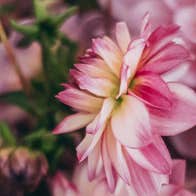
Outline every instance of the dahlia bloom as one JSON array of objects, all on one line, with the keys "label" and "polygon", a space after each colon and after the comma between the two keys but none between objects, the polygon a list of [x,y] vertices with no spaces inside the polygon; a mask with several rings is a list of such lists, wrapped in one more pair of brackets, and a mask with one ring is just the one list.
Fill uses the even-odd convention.
[{"label": "dahlia bloom", "polygon": [[141,31],[141,35],[136,39],[131,39],[128,29],[125,23],[118,23],[116,27],[116,43],[108,37],[94,39],[92,49],[88,49],[86,53],[70,72],[73,79],[69,84],[65,84],[65,90],[58,94],[57,98],[65,104],[70,106],[78,112],[65,118],[54,131],[54,134],[65,133],[86,127],[86,136],[77,148],[77,154],[80,162],[88,157],[88,171],[89,179],[94,179],[102,169],[105,173],[110,191],[114,191],[118,177],[119,176],[128,184],[133,187],[138,195],[155,195],[159,192],[161,185],[169,182],[168,176],[171,171],[171,159],[168,151],[161,137],[177,134],[195,125],[196,119],[196,95],[193,90],[179,83],[168,83],[163,80],[162,75],[183,62],[188,56],[187,51],[181,46],[172,41],[173,37],[178,30],[177,26],[160,27],[154,30],[151,30],[147,15],[144,19]]},{"label": "dahlia bloom", "polygon": [[172,13],[168,6],[167,6],[163,0],[158,0],[160,1],[154,0],[120,0],[122,1],[116,0],[98,0],[98,2],[102,8],[109,11],[112,17],[116,20],[121,21],[125,21],[129,27],[133,35],[137,34],[140,30],[140,27],[141,21],[146,12],[150,14],[153,27],[157,27],[161,24],[170,24],[172,21]]}]

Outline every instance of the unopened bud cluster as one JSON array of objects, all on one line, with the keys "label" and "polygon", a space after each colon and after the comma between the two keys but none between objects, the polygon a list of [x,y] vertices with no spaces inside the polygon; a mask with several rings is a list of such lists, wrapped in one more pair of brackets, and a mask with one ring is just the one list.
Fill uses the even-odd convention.
[{"label": "unopened bud cluster", "polygon": [[[11,148],[4,148],[0,149],[0,186],[1,186],[6,183],[20,189],[27,190],[33,190],[37,187],[41,180],[47,173],[48,168],[48,164],[46,159],[43,154],[39,153],[40,152],[30,151],[29,149],[22,147],[17,148],[13,148],[9,147]],[[5,182],[3,183],[1,185],[1,182]]]}]

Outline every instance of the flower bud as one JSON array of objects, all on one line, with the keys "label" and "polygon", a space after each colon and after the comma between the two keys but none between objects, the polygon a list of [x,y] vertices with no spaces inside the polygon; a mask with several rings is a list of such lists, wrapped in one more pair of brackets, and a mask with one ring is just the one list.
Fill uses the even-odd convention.
[{"label": "flower bud", "polygon": [[8,181],[9,184],[12,184],[20,189],[25,190],[31,191],[35,189],[41,181],[42,177],[46,175],[47,173],[48,168],[48,164],[44,155],[38,152],[31,151],[26,148],[21,147],[15,149],[11,148],[7,149],[2,149],[0,152],[0,169],[1,177]]}]

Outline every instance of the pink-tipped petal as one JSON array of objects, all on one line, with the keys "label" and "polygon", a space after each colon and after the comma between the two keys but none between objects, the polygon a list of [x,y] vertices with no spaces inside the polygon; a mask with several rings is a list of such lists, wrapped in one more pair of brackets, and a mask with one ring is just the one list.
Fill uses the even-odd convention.
[{"label": "pink-tipped petal", "polygon": [[145,62],[145,66],[141,69],[144,71],[150,71],[158,74],[162,74],[169,71],[173,68],[185,61],[188,57],[189,56],[188,52],[183,46],[176,44],[172,42],[169,42],[169,43],[165,45],[154,55],[150,57],[149,57],[147,62]]},{"label": "pink-tipped petal", "polygon": [[115,82],[117,79],[115,75],[107,69],[106,65],[98,66],[97,67],[96,63],[92,65],[90,64],[85,64],[79,63],[81,64],[75,64],[74,66],[81,72],[93,78],[105,78],[111,80]]},{"label": "pink-tipped petal", "polygon": [[121,51],[120,50],[114,42],[109,38],[105,36],[106,37],[94,39],[93,42],[93,49],[95,53],[99,55],[99,56],[103,58],[103,59],[109,67],[113,73],[115,73],[118,77],[119,75],[120,69],[122,57]]},{"label": "pink-tipped petal", "polygon": [[126,54],[123,59],[123,64],[128,66],[130,67],[129,72],[128,78],[131,80],[135,74],[138,68],[138,63],[140,62],[145,45],[145,40],[141,38],[141,39],[134,40],[130,45]]},{"label": "pink-tipped petal", "polygon": [[77,113],[76,114],[70,115],[64,118],[60,124],[53,130],[53,134],[58,134],[65,133],[73,131],[80,129],[84,127],[92,121],[95,117],[95,115],[93,114]]},{"label": "pink-tipped petal", "polygon": [[123,59],[123,64],[121,68],[121,73],[120,77],[121,81],[120,84],[120,88],[119,93],[117,97],[120,97],[122,94],[127,92],[127,90],[129,83],[134,76],[137,70],[139,61],[140,61],[145,44],[144,40],[142,39],[137,39],[139,40],[134,40],[129,47],[128,51],[125,55]]},{"label": "pink-tipped petal", "polygon": [[169,88],[172,93],[173,100],[172,102],[172,106],[170,110],[166,112],[158,110],[154,108],[150,108],[151,120],[152,129],[157,133],[158,133],[164,136],[175,135],[189,129],[194,126],[196,125],[196,93],[191,89],[190,88],[178,83],[168,83]]},{"label": "pink-tipped petal", "polygon": [[108,98],[104,100],[103,105],[100,112],[96,117],[92,123],[90,123],[87,127],[86,132],[87,130],[87,133],[91,134],[95,134],[105,123],[106,125],[106,123],[110,117],[110,116],[115,104],[115,102],[113,98]]},{"label": "pink-tipped petal", "polygon": [[129,43],[130,43],[131,39],[129,31],[127,26],[126,23],[122,22],[120,22],[116,24],[116,37],[118,44],[124,54],[127,51]]},{"label": "pink-tipped petal", "polygon": [[129,171],[131,175],[132,179],[132,185],[130,186],[134,187],[135,190],[138,196],[157,196],[161,188],[161,185],[164,183],[168,183],[168,180],[166,176],[150,172],[149,171],[144,169],[133,161],[129,155],[126,155],[127,160],[129,168]]},{"label": "pink-tipped petal", "polygon": [[142,72],[141,74],[137,76],[134,80],[134,83],[132,89],[129,90],[129,94],[134,94],[142,100],[143,100],[144,103],[153,107],[165,110],[170,110],[171,104],[172,104],[171,101],[172,95],[167,85],[162,79],[160,76],[151,72]]},{"label": "pink-tipped petal", "polygon": [[78,145],[76,149],[77,151],[77,155],[79,162],[81,162],[85,159],[87,158],[87,157],[93,150],[97,144],[98,142],[101,138],[105,128],[105,123],[94,135],[90,134],[87,133],[85,137],[82,142]]},{"label": "pink-tipped petal", "polygon": [[90,124],[89,122],[89,124],[86,128],[86,133],[91,134],[95,134],[98,130],[100,127],[100,123],[99,126],[97,126],[100,118],[100,114],[98,114]]},{"label": "pink-tipped petal", "polygon": [[170,174],[172,166],[172,161],[170,155],[164,142],[159,136],[154,136],[154,139],[152,143],[146,146],[139,149],[135,149],[127,148],[127,150],[130,155],[136,163],[140,165],[147,170],[162,174]]},{"label": "pink-tipped petal", "polygon": [[112,81],[105,78],[92,78],[86,75],[81,75],[83,76],[78,76],[77,79],[79,87],[83,90],[86,90],[98,96],[105,97],[111,96],[111,95],[116,88],[116,85]]},{"label": "pink-tipped petal", "polygon": [[128,85],[128,73],[130,68],[128,67],[130,66],[124,65],[121,67],[121,72],[120,87],[119,92],[116,98],[119,98],[122,94],[126,94],[127,93]]},{"label": "pink-tipped petal", "polygon": [[94,179],[96,176],[97,169],[97,165],[99,161],[101,155],[100,152],[100,142],[98,142],[96,146],[93,150],[92,153],[89,154],[88,159],[88,178],[90,181]]},{"label": "pink-tipped petal", "polygon": [[[77,147],[76,149],[77,153],[77,157],[79,161],[80,162],[81,162],[89,155],[86,155],[86,152],[91,144],[93,140],[93,136],[90,134],[86,134],[86,136],[84,138]],[[96,143],[94,146],[96,146],[97,142]],[[91,152],[93,150],[92,148]],[[84,156],[85,154],[85,158]]]},{"label": "pink-tipped petal", "polygon": [[136,98],[132,96],[123,95],[120,101],[119,102],[114,111],[112,115],[111,122],[112,130],[116,138],[121,144],[129,147],[136,148],[144,146],[148,144],[152,141],[152,136],[149,118],[149,115],[147,109],[143,103]]},{"label": "pink-tipped petal", "polygon": [[149,36],[152,30],[152,26],[151,25],[149,17],[150,18],[149,12],[148,14],[147,12],[144,16],[142,23],[140,34],[141,34],[141,37],[145,37],[143,38],[148,39]]},{"label": "pink-tipped petal", "polygon": [[106,132],[106,140],[108,151],[109,156],[111,160],[113,166],[122,179],[128,184],[130,185],[131,183],[131,177],[129,172],[129,168],[128,167],[127,162],[124,156],[123,148],[119,142],[117,141],[116,140],[112,132],[110,125],[108,125]]},{"label": "pink-tipped petal", "polygon": [[56,97],[63,103],[70,106],[75,109],[81,111],[85,112],[89,112],[96,113],[101,107],[103,100],[103,99],[93,96],[90,94],[86,92],[82,91],[78,89],[69,87],[65,90],[60,92]]},{"label": "pink-tipped petal", "polygon": [[109,157],[108,150],[106,142],[106,138],[105,134],[103,134],[102,143],[102,149],[101,147],[102,151],[101,150],[102,154],[102,157],[106,178],[110,192],[114,192],[116,184],[117,178],[115,174],[114,169],[113,169],[111,161]]},{"label": "pink-tipped petal", "polygon": [[149,48],[151,48],[150,56],[151,54],[152,56],[158,51],[165,45],[172,40],[173,37],[177,35],[176,34],[179,29],[180,28],[176,25],[171,25],[166,27],[162,26],[161,26],[155,29],[151,34],[148,40]]}]

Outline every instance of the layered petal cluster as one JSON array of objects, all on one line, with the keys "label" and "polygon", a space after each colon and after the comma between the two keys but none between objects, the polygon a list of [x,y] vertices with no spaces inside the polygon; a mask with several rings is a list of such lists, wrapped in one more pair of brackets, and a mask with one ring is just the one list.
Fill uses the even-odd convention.
[{"label": "layered petal cluster", "polygon": [[[86,174],[87,170],[87,166],[86,163],[85,163],[76,167],[72,180],[77,188],[78,188],[78,194],[81,196],[101,196],[99,195],[106,196],[138,196],[138,195],[134,189],[134,187],[130,187],[119,178],[117,181],[115,193],[110,193],[106,183],[105,176],[101,174],[99,176],[95,181],[89,182]],[[186,165],[184,160],[172,160],[172,168],[171,173],[169,176],[169,184],[163,184],[161,188],[160,192],[154,195],[153,193],[149,194],[152,196],[194,196],[196,195],[192,193],[185,189],[185,173]],[[71,187],[66,189],[68,190],[72,188]],[[146,193],[142,193],[143,196]]]},{"label": "layered petal cluster", "polygon": [[59,93],[57,97],[61,102],[72,107],[77,112],[65,118],[54,131],[54,134],[65,133],[86,127],[86,136],[77,148],[77,154],[80,162],[88,157],[88,171],[89,179],[94,179],[102,171],[104,171],[110,191],[114,191],[119,175],[126,183],[134,188],[137,195],[155,195],[159,192],[161,185],[169,182],[168,175],[170,174],[172,162],[168,151],[161,137],[164,136],[174,135],[186,130],[196,124],[196,95],[193,90],[181,84],[173,82],[165,82],[162,76],[169,71],[183,62],[188,56],[187,51],[180,45],[172,41],[175,35],[178,30],[178,26],[159,27],[152,31],[147,14],[143,21],[141,31],[141,35],[136,39],[131,39],[128,29],[125,23],[117,23],[116,28],[116,42],[107,37],[93,39],[92,48],[87,50],[85,54],[70,72],[72,79],[69,84],[65,84],[65,90]]}]

